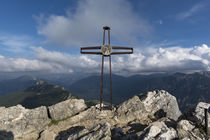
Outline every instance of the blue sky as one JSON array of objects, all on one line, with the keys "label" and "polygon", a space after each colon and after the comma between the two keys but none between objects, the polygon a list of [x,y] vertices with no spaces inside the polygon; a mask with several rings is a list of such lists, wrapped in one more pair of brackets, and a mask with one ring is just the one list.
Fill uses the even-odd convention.
[{"label": "blue sky", "polygon": [[9,0],[1,0],[0,9],[0,63],[1,71],[46,71],[62,73],[87,70],[92,72],[100,63],[100,57],[96,56],[79,55],[79,48],[82,46],[100,45],[102,37],[102,28],[105,24],[111,26],[111,43],[115,45],[134,46],[134,55],[114,57],[113,64],[115,68],[115,72],[128,72],[132,73],[151,72],[192,71],[209,70],[210,64],[210,50],[209,46],[210,26],[210,9],[209,11],[210,2],[206,0],[184,0],[186,1],[178,0],[174,1],[168,0],[77,0],[47,0],[43,1],[39,0],[34,1],[22,0],[15,1]]}]

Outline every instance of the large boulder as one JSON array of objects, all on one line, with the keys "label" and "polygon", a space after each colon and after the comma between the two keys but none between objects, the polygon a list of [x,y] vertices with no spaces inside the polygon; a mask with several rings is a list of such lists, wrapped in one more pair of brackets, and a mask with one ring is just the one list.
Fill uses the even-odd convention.
[{"label": "large boulder", "polygon": [[146,116],[153,116],[157,118],[158,119],[162,117],[167,117],[176,121],[181,114],[181,113],[178,106],[176,98],[167,92],[163,90],[155,90],[157,91],[148,92],[145,94],[140,94],[137,96],[135,96],[124,102],[118,106],[117,110],[117,114],[118,118],[122,120],[122,119],[126,122],[132,121],[132,120],[136,119],[140,119],[149,118]]},{"label": "large boulder", "polygon": [[87,107],[83,99],[71,99],[64,101],[56,104],[49,107],[48,106],[50,114],[50,115],[53,120],[60,120],[74,115],[82,111],[87,108]]},{"label": "large boulder", "polygon": [[[43,106],[38,108],[32,109],[27,109],[20,105],[16,105],[18,106],[8,107],[10,108],[1,107],[0,110],[0,131],[10,131],[14,137],[14,138],[18,138],[25,137],[23,138],[30,137],[31,137],[31,139],[36,138],[39,136],[39,132],[41,131],[49,124],[50,120],[48,117],[46,107]],[[1,132],[0,134],[1,136]]]},{"label": "large boulder", "polygon": [[[148,92],[145,94],[140,94],[139,96],[139,100],[140,98],[141,102],[144,106],[146,110],[150,115],[155,114],[153,115],[162,115],[162,117],[167,117],[174,120],[177,120],[181,114],[181,112],[180,112],[176,98],[170,94],[166,91],[162,90],[155,90],[157,91]],[[165,116],[164,114],[165,112]],[[160,113],[161,111],[161,114]]]}]

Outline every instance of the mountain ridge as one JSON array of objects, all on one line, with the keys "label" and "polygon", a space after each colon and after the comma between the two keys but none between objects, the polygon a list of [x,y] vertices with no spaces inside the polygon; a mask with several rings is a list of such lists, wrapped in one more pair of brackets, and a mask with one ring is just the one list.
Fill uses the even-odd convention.
[{"label": "mountain ridge", "polygon": [[[123,101],[131,97],[136,93],[142,92],[143,93],[150,90],[163,89],[168,91],[174,95],[177,99],[180,105],[180,109],[183,111],[187,108],[191,106],[195,106],[200,101],[206,102],[210,102],[210,98],[208,98],[209,93],[210,89],[210,72],[204,71],[203,72],[191,73],[192,74],[176,73],[172,74],[172,73],[161,74],[139,75],[134,75],[126,77],[121,76],[113,74],[113,102],[116,106]],[[93,100],[99,100],[100,96],[100,75],[95,75],[91,76],[81,79],[79,79],[84,76],[77,78],[76,82],[72,83],[65,80],[59,83],[59,79],[67,75],[54,75],[54,77],[58,76],[58,80],[56,77],[56,81],[52,82],[54,78],[46,80],[43,78],[37,78],[33,76],[24,76],[9,80],[10,82],[5,82],[0,81],[0,94],[4,91],[3,89],[9,90],[13,90],[13,93],[17,91],[20,92],[27,88],[41,79],[45,81],[51,81],[50,84],[57,83],[59,84],[55,84],[64,87],[69,91],[75,95],[86,100],[86,101]],[[110,102],[110,98],[109,75],[105,73],[104,78],[103,100],[106,102]],[[6,96],[1,96],[0,100],[5,97]],[[67,77],[68,81],[72,81]],[[2,86],[1,83],[5,83]]]},{"label": "mountain ridge", "polygon": [[[113,75],[113,81],[112,79],[113,87],[112,85],[113,93],[113,103],[118,104],[123,101],[128,99],[136,93],[149,91],[159,89],[163,89],[168,91],[174,95],[177,99],[180,105],[181,110],[183,111],[187,108],[191,106],[195,106],[200,101],[206,102],[210,102],[210,98],[208,98],[210,94],[210,72],[199,72],[201,73],[183,74],[185,73],[165,74],[141,75],[135,75],[128,77],[124,77],[116,75]],[[66,88],[75,94],[87,100],[91,100],[98,99],[100,94],[100,76],[91,76],[84,79],[79,80]],[[108,102],[110,101],[109,92],[109,75],[104,74],[104,80],[104,98],[103,96],[104,101]]]}]

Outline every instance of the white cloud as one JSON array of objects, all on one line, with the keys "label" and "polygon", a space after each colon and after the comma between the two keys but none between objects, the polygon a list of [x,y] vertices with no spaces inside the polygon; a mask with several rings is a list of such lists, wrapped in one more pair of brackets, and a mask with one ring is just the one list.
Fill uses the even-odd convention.
[{"label": "white cloud", "polygon": [[94,61],[94,56],[90,57],[89,55],[89,57],[85,55],[70,55],[70,54],[53,51],[49,51],[41,47],[31,47],[36,53],[36,59],[42,62],[49,64],[54,67],[52,70],[52,71],[57,72],[71,72],[75,71],[79,72],[82,71],[86,71],[84,70],[95,72],[98,65],[97,59],[95,60]]},{"label": "white cloud", "polygon": [[22,58],[11,58],[1,57],[0,60],[1,72],[12,72],[27,71],[31,71],[48,70],[53,68],[48,64],[46,64],[37,60],[33,60]]},{"label": "white cloud", "polygon": [[46,36],[49,42],[54,43],[61,46],[75,47],[82,45],[82,46],[87,45],[93,45],[97,43],[102,43],[102,28],[105,24],[111,26],[111,32],[112,40],[116,40],[120,42],[123,40],[125,42],[132,43],[137,41],[137,37],[142,36],[148,35],[152,30],[152,28],[147,21],[138,15],[134,12],[130,3],[126,0],[80,0],[74,13],[67,11],[67,14],[64,16],[56,15],[52,15],[46,18],[41,17],[41,20],[39,20],[38,33],[42,35]]},{"label": "white cloud", "polygon": [[167,48],[151,48],[147,50],[142,51],[142,53],[135,53],[126,57],[122,57],[121,60],[125,65],[121,65],[120,67],[117,67],[117,60],[116,63],[117,71],[121,71],[124,70],[128,72],[132,72],[136,73],[141,72],[171,72],[184,71],[182,72],[201,70],[209,70],[210,66],[210,49],[207,45],[203,44],[202,46],[197,46],[190,48],[175,47]]},{"label": "white cloud", "polygon": [[[204,44],[202,45],[189,48],[176,47],[164,48],[151,48],[144,50],[134,50],[134,54],[130,55],[112,56],[112,64],[114,73],[123,74],[132,74],[146,72],[175,72],[179,71],[183,72],[205,70],[210,70],[210,47]],[[49,51],[41,47],[31,47],[32,51],[34,51],[36,56],[34,59],[20,58],[8,58],[0,55],[0,71],[8,72],[27,71],[43,71],[51,73],[85,72],[92,73],[98,72],[100,68],[101,60],[101,56],[78,55],[74,55],[61,52],[53,51]],[[108,73],[108,62],[106,58],[105,68]]]},{"label": "white cloud", "polygon": [[194,15],[202,9],[205,5],[200,3],[198,4],[196,4],[192,6],[189,10],[182,12],[178,14],[177,15],[177,19],[182,20],[186,19],[193,16]]}]

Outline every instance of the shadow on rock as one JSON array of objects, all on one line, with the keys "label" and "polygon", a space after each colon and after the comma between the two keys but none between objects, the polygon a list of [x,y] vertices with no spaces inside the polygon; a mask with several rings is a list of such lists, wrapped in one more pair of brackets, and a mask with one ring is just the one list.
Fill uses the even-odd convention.
[{"label": "shadow on rock", "polygon": [[130,133],[136,133],[144,130],[147,126],[148,125],[143,125],[139,123],[131,123],[133,124],[129,124],[127,125],[131,127],[129,130]]},{"label": "shadow on rock", "polygon": [[155,116],[157,120],[161,118],[166,117],[166,112],[162,109],[160,109],[154,113],[154,117]]},{"label": "shadow on rock", "polygon": [[148,125],[143,125],[139,123],[131,123],[127,125],[131,128],[125,132],[124,132],[122,128],[119,127],[117,128],[112,129],[111,134],[112,132],[112,140],[116,140],[127,139],[138,139],[139,135],[138,137],[137,133],[143,131],[147,126]]},{"label": "shadow on rock", "polygon": [[1,130],[0,131],[0,140],[14,140],[14,136],[12,132],[11,131]]},{"label": "shadow on rock", "polygon": [[57,140],[67,140],[70,135],[73,134],[74,134],[86,128],[83,126],[74,126],[76,127],[72,127],[66,130],[60,132],[56,138],[54,139]]}]

